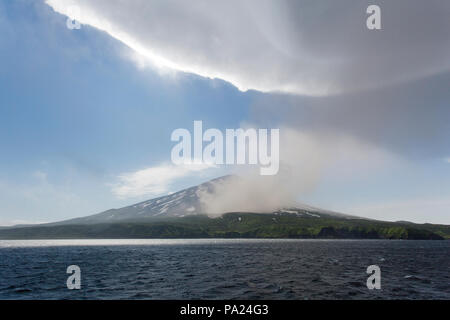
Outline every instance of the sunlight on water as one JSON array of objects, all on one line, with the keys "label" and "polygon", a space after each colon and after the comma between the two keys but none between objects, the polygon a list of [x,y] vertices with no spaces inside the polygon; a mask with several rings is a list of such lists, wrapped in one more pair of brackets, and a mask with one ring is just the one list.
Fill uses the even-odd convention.
[{"label": "sunlight on water", "polygon": [[70,246],[110,246],[149,245],[174,245],[219,244],[246,243],[273,242],[291,242],[300,241],[304,242],[309,241],[337,241],[335,240],[323,240],[301,239],[66,239],[62,240],[0,240],[0,248],[29,247],[47,247]]}]

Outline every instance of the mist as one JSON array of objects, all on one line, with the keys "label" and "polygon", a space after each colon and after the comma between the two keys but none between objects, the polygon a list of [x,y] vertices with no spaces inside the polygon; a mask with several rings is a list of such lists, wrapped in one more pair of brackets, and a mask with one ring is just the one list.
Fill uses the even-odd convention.
[{"label": "mist", "polygon": [[278,175],[268,176],[260,175],[258,169],[251,166],[239,167],[234,168],[233,175],[224,179],[219,179],[211,182],[212,188],[202,188],[197,192],[202,206],[202,210],[212,216],[217,216],[227,212],[247,212],[270,213],[281,209],[309,207],[300,201],[303,195],[313,193],[324,175],[328,174],[329,169],[340,166],[340,174],[350,176],[356,173],[375,170],[394,164],[398,164],[400,160],[394,155],[372,145],[368,145],[349,135],[332,135],[325,133],[318,134],[284,126],[280,131],[280,169]]}]

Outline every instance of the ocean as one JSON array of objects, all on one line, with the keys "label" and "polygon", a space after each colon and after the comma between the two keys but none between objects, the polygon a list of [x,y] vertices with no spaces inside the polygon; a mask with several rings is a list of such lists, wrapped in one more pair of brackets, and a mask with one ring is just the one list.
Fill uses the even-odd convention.
[{"label": "ocean", "polygon": [[[450,299],[450,241],[352,240],[200,239],[144,240],[56,240],[0,241],[0,299],[288,299],[292,300],[315,299]],[[368,290],[366,283],[369,275],[365,272],[370,264],[380,267],[381,289]],[[80,289],[68,290],[66,282],[68,277],[67,268],[70,264],[80,267]]]}]

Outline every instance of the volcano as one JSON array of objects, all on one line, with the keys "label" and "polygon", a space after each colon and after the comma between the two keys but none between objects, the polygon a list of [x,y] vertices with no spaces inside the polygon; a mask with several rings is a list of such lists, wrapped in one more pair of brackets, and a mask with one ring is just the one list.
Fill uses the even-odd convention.
[{"label": "volcano", "polygon": [[[417,224],[405,221],[399,222],[386,222],[353,216],[300,204],[293,206],[281,207],[271,212],[255,212],[237,211],[211,215],[205,208],[202,198],[205,192],[215,195],[219,193],[216,187],[232,177],[226,176],[164,196],[159,197],[117,209],[111,209],[94,215],[52,223],[28,226],[18,226],[0,229],[0,239],[101,239],[124,238],[156,238],[160,239],[171,238],[281,238],[346,239],[408,239],[435,240],[450,239],[450,225]],[[209,201],[214,201],[214,197],[208,197]]]},{"label": "volcano", "polygon": [[[202,192],[214,193],[216,185],[227,181],[236,176],[223,176],[189,188],[164,196],[151,199],[118,209],[112,209],[96,214],[84,217],[59,222],[54,224],[79,224],[102,223],[109,223],[129,221],[161,220],[167,218],[179,218],[196,215],[209,215],[210,213],[205,210],[200,196]],[[298,216],[302,216],[318,218],[326,216],[331,216],[345,218],[359,218],[357,217],[318,208],[299,203],[295,206],[281,207],[277,210],[270,213],[277,214],[290,213]]]}]

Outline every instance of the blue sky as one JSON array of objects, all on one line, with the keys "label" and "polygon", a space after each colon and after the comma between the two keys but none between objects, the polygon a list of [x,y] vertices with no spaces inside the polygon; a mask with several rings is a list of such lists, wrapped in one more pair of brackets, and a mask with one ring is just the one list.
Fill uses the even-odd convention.
[{"label": "blue sky", "polygon": [[[202,120],[206,126],[220,129],[237,128],[246,123],[253,123],[267,128],[287,126],[314,136],[313,140],[325,148],[327,144],[316,138],[327,133],[326,126],[333,128],[333,137],[344,131],[345,138],[329,145],[327,152],[314,146],[302,153],[302,142],[284,146],[305,155],[316,151],[329,159],[311,185],[298,192],[298,200],[328,209],[388,220],[408,220],[420,222],[450,223],[450,164],[446,159],[450,154],[446,142],[450,137],[448,127],[440,123],[449,107],[449,94],[434,84],[448,81],[448,71],[417,77],[392,86],[404,86],[405,96],[416,94],[429,104],[440,106],[430,119],[416,118],[408,122],[419,127],[418,131],[435,130],[431,135],[421,135],[406,126],[379,140],[357,126],[350,133],[335,127],[334,123],[308,109],[317,99],[320,90],[305,94],[310,88],[297,83],[298,92],[272,93],[292,86],[282,83],[278,87],[271,81],[257,83],[249,76],[238,74],[235,79],[218,68],[217,74],[225,74],[224,80],[204,77],[203,71],[161,70],[157,68],[139,66],[133,58],[133,49],[98,27],[85,22],[78,31],[66,28],[66,16],[56,12],[43,1],[18,0],[0,2],[0,225],[53,221],[86,215],[131,204],[157,195],[119,196],[113,187],[123,182],[120,177],[169,163],[171,147],[170,134],[176,128],[192,128],[193,120]],[[219,168],[183,175],[169,181],[163,193],[175,191],[230,172],[229,168]],[[408,129],[411,138],[418,141],[414,148],[407,148]],[[290,104],[301,104],[299,108],[285,116],[282,111],[291,108]],[[346,99],[347,95],[344,84],[337,96]],[[404,139],[392,145],[393,136],[406,135]],[[412,90],[418,80],[424,91]],[[348,129],[347,117],[339,124]],[[229,70],[246,70],[238,65]],[[255,90],[241,91],[236,87],[244,87]],[[409,100],[393,99],[407,105]],[[316,79],[321,80],[325,75],[319,74]],[[377,136],[383,135],[382,125]],[[420,127],[425,120],[427,127]]]},{"label": "blue sky", "polygon": [[[219,80],[209,81],[194,75],[178,74],[174,77],[161,77],[158,73],[139,71],[131,62],[120,58],[123,45],[101,32],[86,26],[79,30],[70,30],[65,27],[66,18],[54,12],[42,2],[26,1],[1,2],[1,49],[0,100],[1,106],[0,129],[2,150],[0,178],[4,189],[10,189],[7,195],[3,192],[1,221],[49,221],[93,213],[111,207],[127,205],[134,200],[117,199],[112,195],[110,185],[117,174],[169,161],[172,145],[170,133],[178,127],[191,127],[194,119],[202,119],[213,128],[238,127],[241,120],[246,118],[251,94],[244,94],[229,84]],[[181,182],[175,189],[198,183],[221,174],[217,172],[205,177],[191,177],[192,181]],[[47,193],[39,194],[42,176],[49,185]],[[62,204],[53,209],[53,193],[61,198]]]}]

